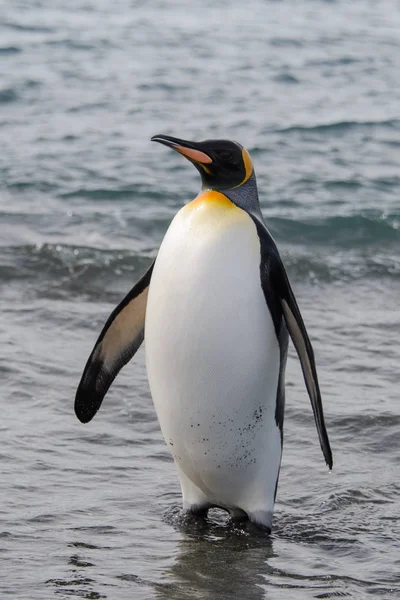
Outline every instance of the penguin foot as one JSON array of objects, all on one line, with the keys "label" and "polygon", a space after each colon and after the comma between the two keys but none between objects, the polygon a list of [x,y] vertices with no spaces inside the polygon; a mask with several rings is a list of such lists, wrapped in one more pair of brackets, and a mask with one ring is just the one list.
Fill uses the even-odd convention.
[{"label": "penguin foot", "polygon": [[256,527],[260,530],[265,531],[269,535],[271,534],[272,518],[272,511],[264,510],[257,510],[249,514],[249,521]]},{"label": "penguin foot", "polygon": [[259,511],[249,514],[239,509],[231,511],[231,521],[233,526],[251,533],[258,533],[263,532],[270,536],[271,532],[272,513],[268,511]]},{"label": "penguin foot", "polygon": [[192,532],[194,531],[201,532],[205,531],[208,525],[207,521],[208,507],[200,506],[197,507],[183,508],[181,514],[179,521],[180,521],[180,526],[185,530]]},{"label": "penguin foot", "polygon": [[231,520],[233,527],[238,530],[243,531],[251,535],[256,535],[265,534],[269,536],[271,533],[271,528],[265,525],[251,521],[248,517],[239,519],[237,518]]},{"label": "penguin foot", "polygon": [[212,506],[208,504],[206,505],[193,505],[188,507],[184,507],[182,511],[182,516],[189,519],[191,518],[195,520],[198,519],[206,519],[207,517],[209,508]]},{"label": "penguin foot", "polygon": [[231,509],[230,511],[230,515],[232,523],[237,524],[246,522],[250,519],[249,518],[246,512],[240,509]]}]

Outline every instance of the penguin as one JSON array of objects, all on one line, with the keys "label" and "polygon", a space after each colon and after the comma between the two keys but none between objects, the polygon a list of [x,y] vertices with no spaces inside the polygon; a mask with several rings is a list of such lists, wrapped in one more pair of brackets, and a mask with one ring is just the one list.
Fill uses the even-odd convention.
[{"label": "penguin", "polygon": [[165,441],[174,459],[180,481],[184,513],[206,516],[209,508],[218,507],[228,511],[233,520],[247,520],[270,533],[282,456],[285,395],[285,372],[289,335],[297,351],[314,416],[321,447],[327,465],[331,470],[333,462],[325,421],[313,350],[305,325],[276,245],[266,226],[260,208],[255,172],[249,152],[237,142],[226,140],[188,141],[165,135],[155,135],[151,139],[173,149],[192,163],[201,174],[202,188],[198,196],[180,209],[169,226],[154,262],[109,317],[89,357],[76,393],[75,412],[81,423],[89,422],[98,410],[109,387],[120,370],[134,355],[144,339],[147,372],[151,394]]}]

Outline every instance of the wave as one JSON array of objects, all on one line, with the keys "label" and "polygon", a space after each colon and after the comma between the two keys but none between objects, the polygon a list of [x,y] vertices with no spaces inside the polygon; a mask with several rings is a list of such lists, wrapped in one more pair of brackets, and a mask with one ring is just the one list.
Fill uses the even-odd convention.
[{"label": "wave", "polygon": [[0,48],[0,55],[8,55],[17,54],[21,52],[22,52],[21,48],[17,46],[3,46],[1,47]]},{"label": "wave", "polygon": [[110,201],[122,198],[123,199],[129,199],[137,197],[137,190],[131,187],[129,188],[112,189],[102,188],[93,189],[82,188],[69,192],[59,194],[59,197],[65,199],[82,198],[90,200],[103,200]]},{"label": "wave", "polygon": [[299,83],[299,79],[293,75],[289,73],[281,73],[273,77],[273,80],[279,83],[290,84],[297,84]]},{"label": "wave", "polygon": [[141,255],[124,250],[109,250],[80,246],[73,246],[62,244],[46,244],[11,246],[0,248],[0,284],[20,284],[25,289],[29,283],[29,290],[39,296],[61,298],[75,296],[80,299],[103,300],[117,301],[144,272],[150,264],[152,256],[145,254]]},{"label": "wave", "polygon": [[314,283],[331,283],[339,281],[348,281],[368,279],[400,279],[400,259],[395,257],[381,255],[373,256],[362,256],[340,252],[334,256],[327,254],[318,256],[298,255],[291,253],[282,253],[282,257],[285,265],[291,278]]},{"label": "wave", "polygon": [[99,188],[87,188],[83,187],[69,192],[58,193],[58,197],[62,199],[83,199],[97,201],[103,201],[111,202],[115,200],[127,200],[140,198],[143,203],[144,200],[155,201],[162,200],[164,203],[167,202],[165,192],[153,190],[147,185],[141,184],[133,184],[130,186],[124,186],[109,188],[105,187]]},{"label": "wave", "polygon": [[[0,249],[0,285],[11,284],[24,287],[29,283],[30,290],[40,296],[89,298],[96,300],[109,298],[113,300],[118,299],[143,273],[156,253],[156,249],[141,254],[123,249],[102,249],[90,247],[48,243],[36,245],[7,246]],[[341,252],[333,254],[329,252],[314,254],[305,253],[295,249],[289,252],[283,249],[282,258],[291,279],[312,284],[342,282],[367,279],[392,279],[400,280],[400,257],[370,254]]]},{"label": "wave", "polygon": [[0,91],[0,104],[5,104],[15,102],[18,98],[18,96],[16,92],[13,88],[5,88],[1,90]]},{"label": "wave", "polygon": [[391,490],[392,494],[390,496],[388,488],[383,491],[379,489],[358,488],[356,489],[348,489],[330,494],[329,498],[322,502],[317,512],[321,513],[334,511],[346,506],[357,504],[384,504],[393,503],[399,490],[393,489]]},{"label": "wave", "polygon": [[394,129],[400,128],[400,119],[390,119],[378,121],[374,120],[368,121],[338,121],[330,123],[324,123],[313,125],[295,125],[283,128],[275,129],[275,133],[300,133],[304,132],[319,133],[341,132],[359,128],[368,129],[378,127],[382,127]]},{"label": "wave", "polygon": [[279,240],[291,243],[299,243],[307,245],[314,244],[319,244],[344,248],[359,248],[374,245],[385,245],[400,241],[400,214],[374,213],[344,216],[334,216],[323,218],[302,219],[298,220],[276,217],[267,218],[267,223],[273,235]]},{"label": "wave", "polygon": [[[5,104],[12,103],[20,101],[29,90],[40,87],[42,84],[42,82],[35,80],[29,79],[25,79],[13,87],[9,87],[0,89],[0,104]],[[1,50],[0,53],[1,56]]]},{"label": "wave", "polygon": [[21,32],[36,33],[53,33],[57,30],[54,28],[48,27],[41,25],[24,25],[20,23],[3,21],[2,20],[1,25],[6,28]]}]

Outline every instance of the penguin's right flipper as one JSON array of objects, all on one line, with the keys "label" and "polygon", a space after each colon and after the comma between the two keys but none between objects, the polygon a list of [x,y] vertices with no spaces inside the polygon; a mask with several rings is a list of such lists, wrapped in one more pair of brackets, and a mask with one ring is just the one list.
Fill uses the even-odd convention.
[{"label": "penguin's right flipper", "polygon": [[300,361],[304,379],[312,407],[321,448],[327,465],[332,469],[333,459],[324,419],[322,402],[313,350],[303,319],[278,250],[274,241],[263,221],[257,215],[251,215],[256,226],[261,248],[261,263],[260,267],[261,285],[276,328],[279,329],[281,321],[282,313],[284,318],[288,331],[295,347]]},{"label": "penguin's right flipper", "polygon": [[76,393],[75,404],[75,412],[79,420],[84,423],[89,422],[94,416],[100,407],[105,395],[114,379],[120,370],[134,355],[139,348],[144,338],[144,325],[148,291],[154,264],[154,261],[148,270],[110,315],[89,357]]},{"label": "penguin's right flipper", "polygon": [[325,425],[321,395],[319,385],[313,349],[296,300],[283,264],[279,256],[279,265],[276,273],[279,291],[283,313],[288,331],[295,347],[299,358],[306,386],[311,403],[322,451],[327,465],[332,469],[333,461],[329,440]]}]

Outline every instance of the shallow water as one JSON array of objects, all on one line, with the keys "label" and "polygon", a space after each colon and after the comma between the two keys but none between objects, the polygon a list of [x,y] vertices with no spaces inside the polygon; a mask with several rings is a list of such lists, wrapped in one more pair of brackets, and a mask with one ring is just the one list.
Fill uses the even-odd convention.
[{"label": "shallow water", "polygon": [[[206,2],[200,4],[93,0],[13,1],[0,12],[0,363],[2,407],[0,462],[0,589],[2,597],[33,598],[181,599],[186,598],[295,599],[347,597],[388,599],[400,597],[399,457],[400,263],[400,86],[400,9],[396,1],[372,2]],[[158,132],[194,139],[223,136],[241,141],[250,151],[255,164],[264,216],[281,250],[314,345],[335,469],[329,474],[322,457],[299,365],[292,350],[288,368],[284,453],[272,537],[231,526],[222,512],[213,511],[207,523],[183,521],[179,512],[180,492],[174,467],[161,436],[150,398],[142,350],[114,383],[98,416],[88,425],[79,424],[73,413],[73,397],[85,362],[105,318],[150,262],[175,211],[198,192],[197,174],[180,157],[148,142]]]}]

